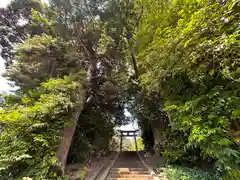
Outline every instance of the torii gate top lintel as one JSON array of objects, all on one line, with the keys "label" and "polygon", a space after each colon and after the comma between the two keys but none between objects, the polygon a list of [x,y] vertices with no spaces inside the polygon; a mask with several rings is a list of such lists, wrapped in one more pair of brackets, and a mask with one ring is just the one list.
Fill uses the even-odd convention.
[{"label": "torii gate top lintel", "polygon": [[121,134],[121,136],[133,137],[137,135],[135,134],[139,131],[137,130],[118,130]]},{"label": "torii gate top lintel", "polygon": [[121,133],[120,146],[120,150],[122,153],[122,137],[134,137],[135,143],[135,147],[137,152],[138,150],[136,138],[136,133],[140,130],[117,130]]}]

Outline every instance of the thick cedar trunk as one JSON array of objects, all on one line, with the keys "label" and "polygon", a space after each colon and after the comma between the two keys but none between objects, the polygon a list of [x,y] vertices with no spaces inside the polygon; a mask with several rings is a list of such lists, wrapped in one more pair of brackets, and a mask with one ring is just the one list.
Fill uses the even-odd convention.
[{"label": "thick cedar trunk", "polygon": [[57,62],[55,58],[52,58],[51,63],[50,76],[51,78],[55,78],[56,76],[56,72]]},{"label": "thick cedar trunk", "polygon": [[75,109],[75,112],[72,113],[72,119],[70,120],[72,124],[72,125],[64,129],[63,134],[63,139],[57,152],[57,156],[63,166],[63,173],[66,164],[69,151],[76,128],[77,122],[78,124],[79,117],[81,114],[82,108],[83,110],[86,106],[87,101],[86,101],[89,97],[91,93],[95,88],[97,83],[95,79],[96,79],[97,73],[97,59],[95,51],[92,48],[91,44],[89,42],[87,46],[85,46],[85,50],[89,60],[89,66],[87,79],[88,79],[89,86],[87,92],[84,94],[80,95],[82,99],[82,104],[81,108]]},{"label": "thick cedar trunk", "polygon": [[68,155],[72,140],[75,132],[79,117],[83,108],[84,108],[86,92],[84,89],[80,89],[78,96],[75,98],[77,98],[76,102],[78,102],[78,107],[73,108],[71,112],[70,111],[71,116],[69,120],[69,122],[72,124],[64,129],[62,133],[63,138],[60,143],[60,145],[57,151],[57,157],[61,163],[62,167],[62,168],[61,172],[64,173],[65,167],[67,160]]},{"label": "thick cedar trunk", "polygon": [[73,117],[70,120],[71,125],[65,128],[64,127],[63,134],[63,139],[62,139],[59,147],[57,153],[57,157],[60,161],[63,167],[62,171],[64,174],[64,171],[67,160],[68,155],[72,140],[77,124],[79,115],[80,115],[82,109],[78,108],[80,109],[76,109],[76,112],[73,113]]}]

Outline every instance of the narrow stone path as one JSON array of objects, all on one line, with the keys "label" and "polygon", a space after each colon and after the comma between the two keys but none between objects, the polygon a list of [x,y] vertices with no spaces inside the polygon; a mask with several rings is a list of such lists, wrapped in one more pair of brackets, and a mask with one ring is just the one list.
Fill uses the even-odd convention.
[{"label": "narrow stone path", "polygon": [[69,175],[69,180],[80,180],[79,174],[84,172],[84,167],[88,167],[88,172],[84,176],[84,180],[168,180],[164,174],[160,175],[154,175],[153,171],[148,168],[152,165],[145,162],[142,157],[141,152],[139,152],[141,159],[139,157],[137,151],[125,151],[120,153],[118,152],[112,152],[106,156],[97,158],[90,159],[88,164],[80,164],[82,165],[77,164],[69,166],[67,170],[68,170],[67,174]]},{"label": "narrow stone path", "polygon": [[108,177],[107,175],[106,180],[153,180],[153,177],[149,175],[148,169],[143,166],[136,152],[134,151],[125,151],[127,152],[122,152],[119,156],[114,165],[109,172]]},{"label": "narrow stone path", "polygon": [[119,156],[114,165],[115,168],[142,168],[143,165],[142,164],[136,152],[137,151],[124,151],[126,152],[121,152]]}]

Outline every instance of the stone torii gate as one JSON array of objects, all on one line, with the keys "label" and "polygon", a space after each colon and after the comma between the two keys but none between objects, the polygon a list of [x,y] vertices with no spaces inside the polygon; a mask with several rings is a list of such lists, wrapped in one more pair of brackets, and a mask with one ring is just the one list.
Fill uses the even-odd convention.
[{"label": "stone torii gate", "polygon": [[136,151],[138,151],[137,143],[136,138],[136,132],[137,134],[138,130],[118,130],[120,133],[120,152],[122,152],[122,141],[123,137],[134,137]]}]

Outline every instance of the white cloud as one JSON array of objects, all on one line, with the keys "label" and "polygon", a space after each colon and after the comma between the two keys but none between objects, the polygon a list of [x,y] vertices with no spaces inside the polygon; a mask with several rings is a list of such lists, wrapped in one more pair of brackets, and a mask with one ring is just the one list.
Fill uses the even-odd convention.
[{"label": "white cloud", "polygon": [[6,7],[11,1],[12,0],[0,0],[0,7]]},{"label": "white cloud", "polygon": [[129,130],[135,130],[139,129],[137,121],[137,119],[133,118],[132,114],[129,112],[127,108],[125,108],[124,111],[124,116],[127,118],[131,118],[128,120],[132,121],[130,123],[126,125],[122,125],[121,127],[116,128],[116,130],[126,130],[124,131]]},{"label": "white cloud", "polygon": [[41,2],[45,3],[49,3],[49,0],[41,0]]},{"label": "white cloud", "polygon": [[2,75],[5,71],[5,66],[4,61],[0,56],[0,92],[8,92],[14,89],[14,88],[9,85],[9,81],[2,77]]},{"label": "white cloud", "polygon": [[9,85],[7,80],[5,78],[1,77],[0,78],[0,92],[8,92],[12,90],[14,89]]},{"label": "white cloud", "polygon": [[[0,55],[0,77],[2,74],[3,73],[5,72],[5,66],[4,61],[1,57]],[[1,48],[0,51],[1,53]]]},{"label": "white cloud", "polygon": [[2,75],[5,71],[6,72],[4,61],[1,57],[0,55],[0,93],[3,92],[9,92],[15,90],[16,90],[20,87],[14,86],[14,83],[10,81],[9,82],[6,78],[2,77]]}]

